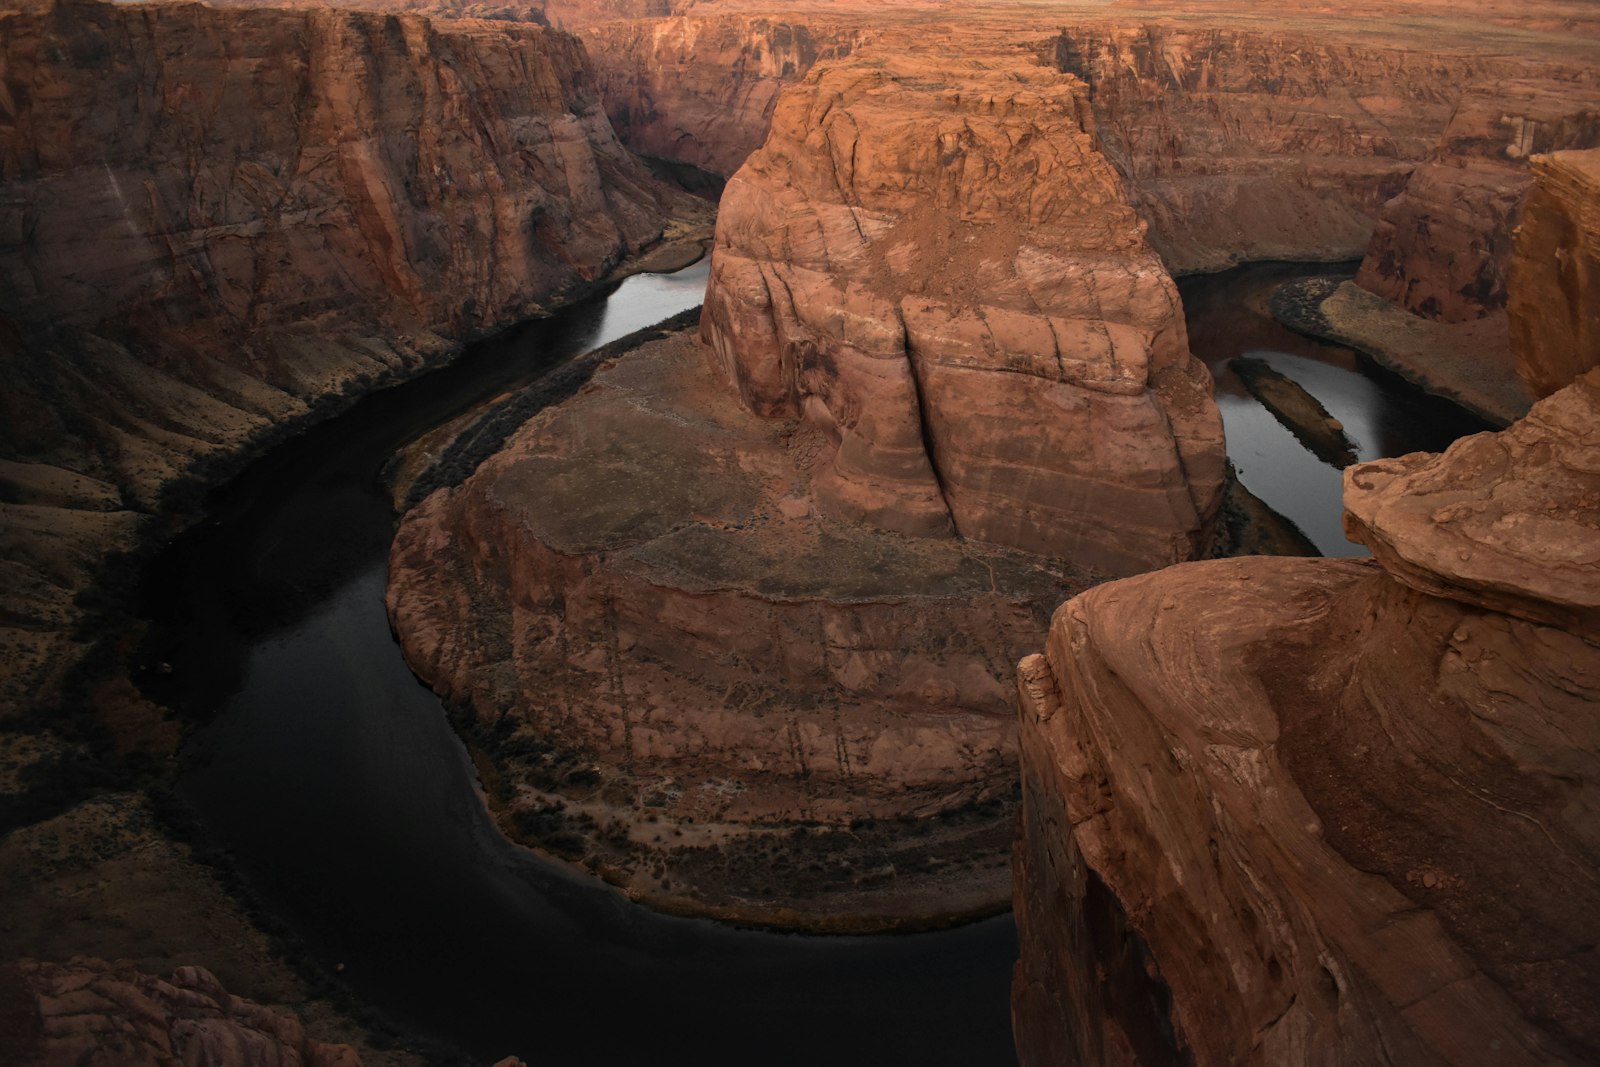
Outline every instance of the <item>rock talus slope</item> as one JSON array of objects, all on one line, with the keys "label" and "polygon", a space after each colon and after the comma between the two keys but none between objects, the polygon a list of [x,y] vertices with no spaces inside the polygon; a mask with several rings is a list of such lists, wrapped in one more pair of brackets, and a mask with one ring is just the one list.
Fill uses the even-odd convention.
[{"label": "rock talus slope", "polygon": [[460,340],[537,311],[661,234],[664,194],[613,137],[580,44],[566,35],[533,27],[332,11],[215,10],[199,5],[115,5],[65,0],[0,14],[0,359],[8,384],[0,398],[0,535],[7,545],[8,619],[22,677],[7,685],[6,701],[30,698],[60,666],[61,634],[76,615],[71,603],[107,550],[125,548],[174,482],[276,434],[335,400],[445,357]]},{"label": "rock talus slope", "polygon": [[1203,548],[1218,505],[1223,463],[1220,425],[1204,369],[1190,356],[1175,286],[1145,237],[1117,173],[1097,150],[1087,100],[1077,79],[1011,61],[932,64],[926,57],[897,57],[817,69],[780,102],[768,141],[731,180],[723,200],[702,331],[725,375],[751,412],[801,419],[825,433],[831,445],[816,484],[821,506],[831,515],[922,536],[958,531],[962,536],[1123,573],[1192,557]]}]

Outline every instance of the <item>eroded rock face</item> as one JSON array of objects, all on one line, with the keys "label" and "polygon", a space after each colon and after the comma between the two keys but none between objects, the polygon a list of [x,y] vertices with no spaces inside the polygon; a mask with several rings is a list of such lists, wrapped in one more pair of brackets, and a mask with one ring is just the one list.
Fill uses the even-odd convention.
[{"label": "eroded rock face", "polygon": [[434,494],[401,523],[391,560],[388,606],[409,663],[458,709],[467,735],[494,765],[500,821],[511,835],[582,863],[658,907],[810,929],[877,929],[937,924],[1001,907],[1009,889],[1006,848],[1015,781],[1010,665],[1039,636],[1049,607],[1083,581],[1031,557],[956,541],[891,535],[819,516],[812,491],[827,441],[796,418],[766,419],[747,412],[709,367],[708,353],[687,333],[627,354],[574,399],[537,416],[460,488]]},{"label": "eroded rock face", "polygon": [[1470,90],[1457,104],[1437,148],[1410,177],[1402,193],[1384,206],[1356,280],[1359,285],[1421,316],[1445,322],[1464,322],[1505,309],[1514,229],[1533,181],[1528,161],[1531,154],[1600,145],[1600,86],[1581,76],[1566,84],[1551,72],[1541,79],[1508,80]]},{"label": "eroded rock face", "polygon": [[1205,542],[1218,505],[1223,460],[1220,424],[1204,369],[1190,356],[1175,286],[1151,248],[1117,173],[1098,151],[1081,82],[1016,60],[937,64],[923,57],[876,58],[817,70],[780,102],[768,142],[730,182],[723,201],[702,329],[725,375],[748,409],[766,417],[801,418],[827,435],[831,446],[815,487],[830,515],[924,537],[947,532],[1122,573],[1192,557]]},{"label": "eroded rock face", "polygon": [[330,402],[446,357],[461,339],[528,314],[599,275],[662,231],[662,192],[613,137],[579,43],[537,27],[311,10],[218,11],[199,5],[122,6],[66,0],[0,15],[0,66],[5,75],[0,155],[0,359],[8,385],[0,395],[0,539],[6,544],[9,637],[15,641],[3,702],[31,701],[62,666],[75,595],[111,548],[125,548],[172,482],[328,408]]},{"label": "eroded rock face", "polygon": [[1512,260],[1511,342],[1521,376],[1539,397],[1550,394],[1600,362],[1600,149],[1580,152],[1563,152],[1531,161],[1536,183],[1526,202]]},{"label": "eroded rock face", "polygon": [[64,965],[28,960],[0,966],[0,1001],[5,1015],[8,1061],[29,1067],[64,1064],[113,1067],[183,1063],[229,1064],[241,1067],[274,1067],[290,1063],[316,1067],[360,1067],[361,1060],[352,1047],[312,1041],[294,1014],[279,1012],[228,993],[213,974],[201,967],[181,967],[166,980],[138,971],[132,964],[79,957]]},{"label": "eroded rock face", "polygon": [[649,21],[609,21],[583,27],[581,35],[592,55],[611,122],[626,145],[642,154],[686,163],[723,176],[731,175],[764,140],[781,90],[806,74],[817,61],[848,57],[872,31],[867,26],[814,17],[801,21],[771,16],[710,16]]},{"label": "eroded rock face", "polygon": [[[1593,619],[1600,544],[1600,370],[1545,400],[1508,432],[1467,437],[1441,456],[1418,455],[1353,467],[1346,475],[1347,529],[1374,549],[1376,562],[1257,560],[1193,564],[1095,588],[1057,611],[1045,652],[1022,663],[1024,814],[1018,845],[1017,913],[1024,951],[1015,989],[1017,1037],[1023,1064],[1158,1062],[1178,1052],[1194,1063],[1586,1063],[1600,1054],[1600,959],[1592,949],[1600,929],[1600,729],[1600,651]],[[1109,913],[1126,927],[1122,940],[1095,939],[1088,916]]]}]

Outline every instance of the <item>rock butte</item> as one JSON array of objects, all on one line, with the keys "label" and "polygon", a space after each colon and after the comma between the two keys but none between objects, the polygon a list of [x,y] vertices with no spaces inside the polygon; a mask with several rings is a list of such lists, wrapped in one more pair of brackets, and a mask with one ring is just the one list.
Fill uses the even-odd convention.
[{"label": "rock butte", "polygon": [[[1018,840],[1016,910],[1024,950],[1014,986],[1016,1037],[1023,1064],[1184,1061],[1195,1063],[1592,1063],[1600,1052],[1600,816],[1593,799],[1600,776],[1600,437],[1600,369],[1588,369],[1506,431],[1463,438],[1441,455],[1416,454],[1352,467],[1345,474],[1346,531],[1372,549],[1376,562],[1246,560],[1186,565],[1096,588],[1058,609],[1044,653],[1023,660],[1020,676],[1024,813]],[[1516,261],[1572,263],[1591,238],[1556,220],[1600,205],[1600,188],[1581,182],[1590,152],[1539,161],[1543,209],[1520,231]],[[1512,311],[1539,303],[1524,289],[1550,272],[1513,271]],[[1561,292],[1555,308],[1591,309],[1598,293],[1591,286]],[[1573,353],[1540,339],[1538,367],[1572,367]],[[1555,314],[1553,338],[1574,319]]]},{"label": "rock butte", "polygon": [[[1092,567],[1125,570],[1193,556],[1209,538],[1222,478],[1220,427],[1204,370],[1189,355],[1174,288],[1093,140],[1077,80],[1010,57],[941,65],[866,54],[814,72],[786,94],[767,143],[733,179],[724,198],[702,329],[708,346],[684,336],[627,356],[575,399],[538,417],[458,491],[437,494],[403,521],[392,557],[389,605],[413,668],[496,739],[483,747],[523,795],[504,799],[502,823],[523,838],[566,849],[659,905],[812,929],[923,925],[993,908],[1006,897],[1007,872],[992,861],[1009,821],[1015,747],[1007,676],[1052,607]],[[797,875],[766,858],[775,847]]]}]

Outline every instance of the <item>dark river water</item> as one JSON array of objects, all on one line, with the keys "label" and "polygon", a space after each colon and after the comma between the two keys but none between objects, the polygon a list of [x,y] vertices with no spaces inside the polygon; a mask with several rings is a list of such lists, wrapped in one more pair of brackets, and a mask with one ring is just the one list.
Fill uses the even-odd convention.
[{"label": "dark river water", "polygon": [[611,294],[477,346],[448,369],[374,396],[269,455],[215,497],[209,522],[181,540],[156,572],[161,621],[180,643],[162,650],[178,691],[162,693],[199,715],[180,789],[211,843],[227,848],[256,895],[297,934],[308,952],[394,1022],[491,1060],[513,1053],[540,1065],[678,1062],[713,1064],[1012,1064],[1008,977],[1018,949],[1009,916],[926,935],[855,938],[786,936],[658,915],[506,843],[486,815],[469,760],[436,698],[413,678],[392,639],[382,604],[386,559],[395,519],[377,477],[396,447],[452,414],[577,354],[700,303],[706,276],[704,263],[673,276],[632,277]]},{"label": "dark river water", "polygon": [[[786,936],[658,915],[507,843],[488,820],[469,760],[436,698],[413,678],[391,637],[382,603],[386,557],[396,518],[377,478],[389,455],[420,432],[577,354],[699,303],[706,275],[704,263],[673,276],[635,276],[612,293],[475,346],[450,368],[376,395],[273,452],[213,497],[207,522],[181,539],[152,573],[153,611],[172,676],[149,686],[196,717],[180,790],[210,844],[227,850],[256,897],[294,933],[306,952],[397,1025],[490,1060],[514,1053],[535,1064],[1012,1064],[1008,984],[1018,945],[1008,916],[933,935],[853,938]],[[1196,349],[1215,362],[1241,352],[1262,353],[1319,397],[1369,453],[1438,446],[1431,423],[1361,374],[1349,354],[1304,340],[1239,308],[1284,271],[1266,267],[1185,283]],[[1220,369],[1218,394],[1243,480],[1329,550],[1337,551],[1338,474],[1315,461]]]},{"label": "dark river water", "polygon": [[1350,349],[1304,337],[1279,324],[1265,309],[1270,292],[1282,282],[1329,270],[1290,264],[1259,264],[1219,274],[1186,278],[1180,284],[1188,319],[1192,351],[1210,367],[1225,428],[1228,452],[1243,485],[1282,515],[1292,520],[1325,556],[1358,556],[1368,552],[1345,539],[1341,525],[1342,471],[1319,460],[1250,395],[1226,363],[1236,356],[1261,358],[1312,394],[1332,416],[1342,422],[1361,462],[1418,451],[1441,451],[1458,437],[1490,428],[1452,405],[1416,391],[1397,377],[1371,365]]}]

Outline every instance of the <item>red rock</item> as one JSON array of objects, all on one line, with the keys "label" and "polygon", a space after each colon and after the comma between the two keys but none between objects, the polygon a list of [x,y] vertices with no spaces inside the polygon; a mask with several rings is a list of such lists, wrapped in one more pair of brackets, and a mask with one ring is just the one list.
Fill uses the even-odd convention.
[{"label": "red rock", "polygon": [[1345,475],[1345,529],[1351,540],[1367,545],[1395,578],[1420,590],[1565,629],[1600,644],[1600,433],[1594,417],[1600,410],[1600,369],[1595,369],[1565,389],[1537,403],[1527,417],[1501,433],[1475,435],[1459,441],[1441,455],[1418,453],[1350,468]]},{"label": "red rock", "polygon": [[1463,322],[1503,310],[1507,299],[1507,274],[1512,252],[1512,233],[1533,180],[1528,161],[1533,153],[1600,146],[1600,87],[1563,84],[1558,68],[1541,72],[1539,80],[1501,81],[1472,90],[1460,100],[1431,158],[1414,172],[1402,193],[1384,207],[1356,280],[1359,285],[1417,314],[1446,322]]},{"label": "red rock", "polygon": [[871,61],[819,68],[781,101],[768,142],[731,180],[722,205],[702,331],[747,407],[762,416],[805,418],[835,445],[816,488],[827,513],[925,537],[953,528],[964,536],[1123,573],[1193,556],[1206,541],[1218,504],[1222,467],[1220,427],[1205,373],[1189,354],[1175,286],[1148,245],[1116,172],[1097,151],[1080,82],[1026,65],[874,57]]},{"label": "red rock", "polygon": [[1564,387],[1579,375],[1600,364],[1600,149],[1581,152],[1561,152],[1531,160],[1535,183],[1524,208],[1511,265],[1511,341],[1521,376],[1540,397]]},{"label": "red rock", "polygon": [[662,231],[664,192],[615,140],[580,44],[566,35],[528,26],[309,10],[218,11],[201,5],[116,5],[69,0],[0,13],[0,111],[0,363],[7,385],[0,393],[0,541],[6,549],[10,641],[0,706],[37,700],[73,659],[74,598],[109,551],[127,549],[172,482],[326,411],[341,399],[444,360],[463,339],[527,315],[598,276]]},{"label": "red rock", "polygon": [[401,522],[391,560],[388,605],[408,663],[455,707],[503,786],[494,798],[508,833],[583,863],[654,905],[773,925],[827,930],[934,925],[999,907],[1009,889],[1004,857],[1014,784],[1014,726],[1007,681],[1014,659],[1040,635],[1044,614],[1075,582],[1037,560],[948,538],[913,539],[834,522],[817,515],[811,489],[823,438],[797,421],[754,417],[711,375],[704,350],[687,334],[627,354],[574,399],[539,415],[459,489],[434,494]]},{"label": "red rock", "polygon": [[1180,1051],[1193,1064],[1302,1063],[1505,1064],[1594,1061],[1600,1050],[1600,812],[1593,800],[1600,759],[1600,370],[1592,370],[1502,433],[1466,437],[1441,455],[1416,454],[1352,467],[1345,477],[1346,531],[1373,549],[1376,562],[1253,559],[1182,566],[1098,587],[1058,609],[1044,653],[1022,662],[1020,690],[1024,809],[1018,841],[1016,912],[1024,951],[1014,987],[1015,1025],[1022,1064],[1162,1062]]}]

